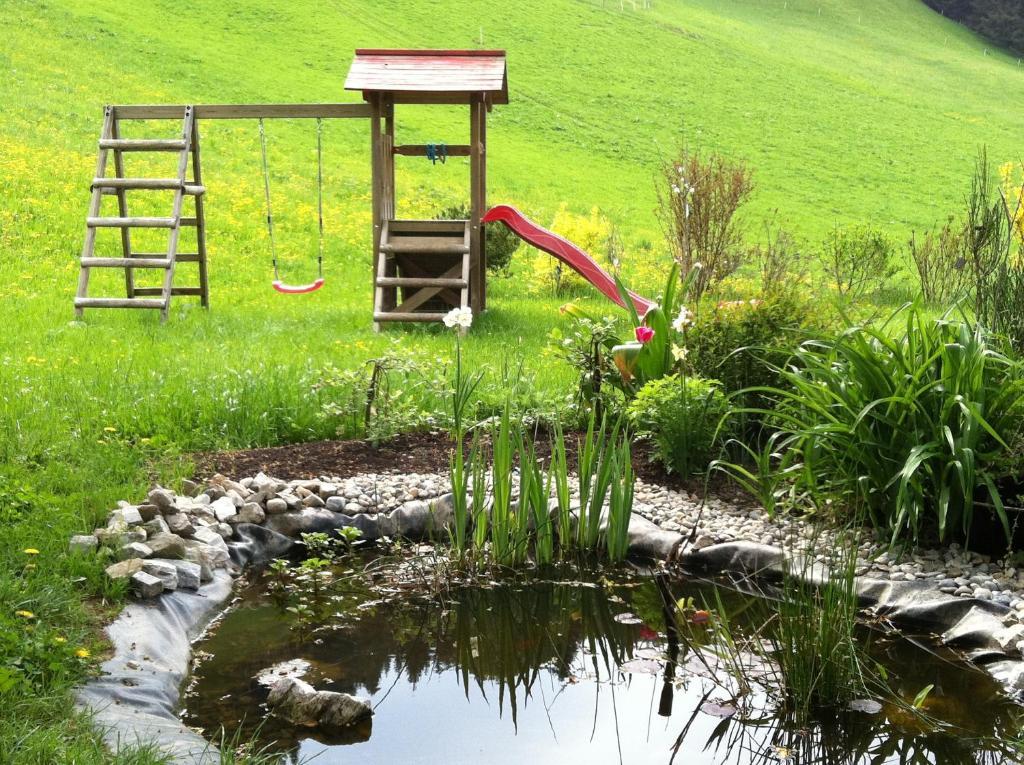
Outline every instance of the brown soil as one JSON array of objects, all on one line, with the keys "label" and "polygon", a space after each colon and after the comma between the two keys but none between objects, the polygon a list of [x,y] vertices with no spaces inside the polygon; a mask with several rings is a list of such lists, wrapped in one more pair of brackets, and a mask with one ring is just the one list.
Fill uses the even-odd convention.
[{"label": "brown soil", "polygon": [[[358,473],[445,473],[449,468],[451,443],[447,435],[442,433],[417,433],[401,436],[376,444],[365,440],[311,442],[291,445],[196,455],[197,477],[204,478],[219,473],[235,478],[251,476],[261,471],[285,480],[325,476],[344,477]],[[633,447],[634,464],[638,477],[646,482],[686,490],[692,493],[702,493],[704,488],[702,478],[682,480],[677,475],[667,473],[659,462],[653,460],[650,444],[638,441]],[[736,487],[718,478],[712,482],[711,493],[724,498],[737,495]],[[575,462],[575,437],[569,436],[566,440],[570,464]],[[548,441],[542,437],[537,442],[538,455],[543,458],[549,454]]]}]

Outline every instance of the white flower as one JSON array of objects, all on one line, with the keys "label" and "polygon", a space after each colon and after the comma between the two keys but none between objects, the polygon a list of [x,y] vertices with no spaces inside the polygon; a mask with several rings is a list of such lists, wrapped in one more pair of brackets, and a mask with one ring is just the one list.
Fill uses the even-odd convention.
[{"label": "white flower", "polygon": [[467,329],[471,326],[473,319],[472,309],[465,307],[459,307],[451,310],[443,317],[443,321],[446,327],[451,328],[462,328]]},{"label": "white flower", "polygon": [[678,314],[671,327],[676,331],[682,333],[685,329],[687,327],[693,324],[693,315],[685,306],[681,306]]},{"label": "white flower", "polygon": [[671,187],[673,193],[677,195],[681,193],[681,188],[677,185],[673,184]]},{"label": "white flower", "polygon": [[684,347],[673,344],[671,348],[671,353],[673,357],[676,361],[680,362],[684,361],[688,353],[688,349]]}]

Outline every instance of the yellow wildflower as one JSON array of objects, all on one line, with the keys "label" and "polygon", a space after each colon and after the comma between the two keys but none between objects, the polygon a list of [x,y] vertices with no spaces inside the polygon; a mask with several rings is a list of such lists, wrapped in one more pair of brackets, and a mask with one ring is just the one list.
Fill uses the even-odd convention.
[{"label": "yellow wildflower", "polygon": [[109,433],[113,433],[117,432],[117,428],[116,428],[112,426],[107,426],[102,430]]},{"label": "yellow wildflower", "polygon": [[39,550],[35,548],[26,548],[23,552],[28,555],[37,555],[39,554]]},{"label": "yellow wildflower", "polygon": [[35,614],[30,611],[24,610],[15,611],[15,615],[19,617],[27,619],[31,619],[35,618]]},{"label": "yellow wildflower", "polygon": [[88,649],[84,648],[77,648],[74,653],[76,657],[84,659],[89,658],[91,654]]},{"label": "yellow wildflower", "polygon": [[52,639],[55,643],[62,644],[66,643],[66,638],[61,636],[56,636]]}]

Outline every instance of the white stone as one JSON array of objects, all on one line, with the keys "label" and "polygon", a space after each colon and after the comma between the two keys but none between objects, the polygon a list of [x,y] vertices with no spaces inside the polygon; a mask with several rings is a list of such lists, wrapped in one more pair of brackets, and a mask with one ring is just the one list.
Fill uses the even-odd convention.
[{"label": "white stone", "polygon": [[160,595],[164,589],[164,585],[161,579],[143,571],[139,571],[131,575],[130,581],[132,590],[140,597],[145,598],[152,598]]},{"label": "white stone", "polygon": [[89,553],[97,550],[99,543],[98,538],[94,535],[76,535],[71,537],[69,545],[70,551],[74,553]]},{"label": "white stone", "polygon": [[168,560],[148,560],[143,562],[143,572],[155,577],[160,580],[165,591],[172,591],[177,589],[178,583],[177,568]]}]

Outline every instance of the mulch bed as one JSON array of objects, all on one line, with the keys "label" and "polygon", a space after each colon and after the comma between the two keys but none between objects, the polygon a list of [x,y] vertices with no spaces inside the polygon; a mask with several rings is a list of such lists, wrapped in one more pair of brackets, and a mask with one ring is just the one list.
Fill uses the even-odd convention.
[{"label": "mulch bed", "polygon": [[[339,440],[311,442],[281,446],[195,455],[198,479],[204,479],[218,472],[234,478],[251,476],[261,471],[269,475],[284,479],[314,478],[322,475],[344,477],[360,473],[444,473],[448,472],[451,442],[445,433],[415,433],[401,436],[376,444],[365,440]],[[705,490],[702,478],[682,480],[678,475],[667,473],[661,464],[652,458],[652,449],[649,443],[640,440],[633,446],[634,464],[638,478],[646,482],[699,494]],[[735,497],[739,492],[735,486],[719,476],[711,481],[710,492],[721,498]],[[566,443],[570,468],[575,469],[576,435],[567,434]],[[544,458],[550,453],[547,439],[541,436],[536,445],[538,456]]]}]

